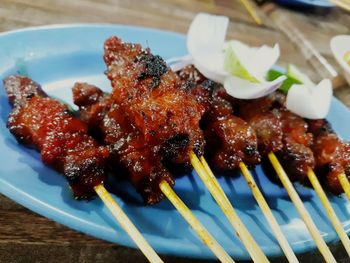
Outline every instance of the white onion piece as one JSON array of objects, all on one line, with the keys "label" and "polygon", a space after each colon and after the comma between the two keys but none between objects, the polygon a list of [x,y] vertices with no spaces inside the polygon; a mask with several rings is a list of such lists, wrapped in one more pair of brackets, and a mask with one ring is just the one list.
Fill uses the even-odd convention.
[{"label": "white onion piece", "polygon": [[193,63],[198,70],[205,76],[210,79],[223,84],[224,80],[229,74],[224,70],[224,59],[223,46],[229,21],[228,17],[222,16],[217,16],[199,12],[193,20],[189,28],[187,35],[187,46],[189,53],[193,58]]},{"label": "white onion piece", "polygon": [[230,76],[225,79],[224,86],[228,94],[235,98],[244,99],[254,99],[262,97],[267,95],[277,90],[286,78],[286,76],[281,76],[276,79],[272,81],[260,83],[254,83],[234,76]]},{"label": "white onion piece", "polygon": [[318,85],[310,85],[296,84],[291,87],[288,92],[286,100],[286,105],[287,109],[293,112],[302,117],[310,119],[321,119],[326,117],[329,111],[333,92],[331,80],[327,79],[323,79]]},{"label": "white onion piece", "polygon": [[186,56],[178,57],[174,57],[167,60],[166,59],[166,64],[175,72],[180,70],[189,65],[193,64],[193,59],[191,55],[184,55]]},{"label": "white onion piece", "polygon": [[[236,69],[240,69],[241,72],[244,71],[247,78],[248,79],[252,77],[259,82],[265,82],[266,74],[270,69],[277,61],[280,55],[279,45],[277,44],[273,47],[271,47],[264,45],[260,47],[251,47],[237,40],[233,40],[225,43],[226,49],[226,54],[225,69],[229,72],[233,65]],[[234,61],[238,61],[239,65],[235,64]]]},{"label": "white onion piece", "polygon": [[223,84],[229,94],[234,97],[248,99],[258,98],[266,95],[277,89],[283,81],[284,77],[279,78],[271,82],[265,82],[265,76],[267,72],[277,60],[280,54],[278,44],[273,48],[265,46],[258,48],[251,48],[241,43],[241,47],[244,54],[239,53],[240,60],[246,65],[248,70],[252,71],[259,79],[260,83],[255,83],[233,76],[224,69],[225,61],[224,47],[229,47],[230,43],[225,43],[225,37],[229,21],[228,17],[211,15],[203,13],[199,13],[192,22],[187,33],[187,45],[189,53],[193,58],[193,63],[198,70],[207,78],[217,82]]}]

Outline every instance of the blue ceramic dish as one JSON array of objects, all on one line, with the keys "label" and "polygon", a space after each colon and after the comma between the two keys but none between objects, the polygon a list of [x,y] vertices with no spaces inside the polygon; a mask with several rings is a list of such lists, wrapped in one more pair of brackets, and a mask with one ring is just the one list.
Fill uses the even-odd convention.
[{"label": "blue ceramic dish", "polygon": [[329,0],[276,0],[274,1],[280,4],[302,8],[304,7],[309,8],[329,8],[334,7],[334,3],[333,5]]},{"label": "blue ceramic dish", "polygon": [[[59,25],[19,30],[0,34],[0,79],[15,73],[28,75],[41,84],[49,94],[71,103],[71,87],[75,81],[86,81],[101,87],[106,90],[110,90],[110,85],[103,73],[105,68],[102,58],[104,40],[111,35],[116,35],[127,41],[140,43],[145,47],[150,47],[154,53],[169,58],[186,54],[186,43],[184,35],[152,29],[125,26],[107,25]],[[37,152],[18,144],[5,126],[10,108],[2,84],[0,85],[0,192],[31,210],[76,230],[112,242],[131,247],[136,246],[115,221],[99,199],[88,202],[74,200],[64,178],[52,169],[43,165]],[[147,207],[143,205],[140,198],[128,182],[111,179],[108,183],[108,189],[153,247],[160,253],[210,259],[215,257],[202,243],[191,229],[166,199],[157,205]],[[200,220],[231,255],[236,259],[249,259],[248,254],[236,236],[230,225],[194,172],[179,177],[176,182],[175,190]],[[245,181],[237,172],[230,177],[219,177],[220,182],[239,215],[267,255],[273,257],[279,257],[282,253],[264,217],[256,203]],[[293,249],[298,253],[313,250],[315,245],[306,228],[282,187],[271,182],[259,166],[254,171],[254,175]],[[326,241],[333,242],[338,239],[314,191],[296,184],[297,189]],[[328,117],[336,131],[346,139],[350,139],[350,111],[337,100],[333,99],[331,110]],[[338,197],[330,196],[330,200],[346,231],[350,231],[350,205],[343,196]]]}]

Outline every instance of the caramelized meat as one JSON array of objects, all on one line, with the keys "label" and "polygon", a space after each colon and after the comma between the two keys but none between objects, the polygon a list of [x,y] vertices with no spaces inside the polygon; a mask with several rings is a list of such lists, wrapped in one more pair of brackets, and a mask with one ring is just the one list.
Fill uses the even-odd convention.
[{"label": "caramelized meat", "polygon": [[215,88],[217,84],[214,82],[205,78],[193,65],[190,65],[177,72],[178,75],[181,81],[181,88],[191,95],[195,98],[197,102],[203,106],[205,112],[209,110],[211,102],[212,93]]},{"label": "caramelized meat", "polygon": [[282,123],[280,119],[280,115],[278,111],[272,111],[266,112],[258,113],[250,119],[249,118],[248,123],[255,131],[257,136],[258,144],[259,151],[261,155],[266,155],[271,152],[277,152],[282,150],[283,146],[282,137],[283,139]]},{"label": "caramelized meat", "polygon": [[[170,185],[174,185],[174,179],[162,164],[162,155],[157,147],[153,147],[148,145],[143,135],[130,121],[127,116],[121,109],[118,104],[114,104],[109,94],[105,94],[99,89],[92,85],[76,83],[73,89],[73,98],[75,103],[79,106],[81,115],[84,116],[84,121],[88,124],[90,129],[94,131],[105,144],[110,146],[111,150],[111,155],[109,161],[109,165],[111,169],[116,175],[120,175],[120,171],[125,171],[128,177],[147,204],[153,204],[162,200],[163,196],[159,188],[159,184],[162,180],[166,180]],[[175,144],[174,141],[171,145]]]},{"label": "caramelized meat", "polygon": [[44,163],[53,167],[64,174],[68,181],[76,198],[82,199],[91,197],[94,193],[93,187],[103,183],[106,175],[105,170],[105,164],[109,154],[109,150],[105,147],[99,146],[87,133],[87,126],[81,121],[73,116],[69,111],[67,107],[56,100],[48,97],[38,84],[26,77],[18,76],[11,76],[4,80],[5,88],[8,94],[10,103],[15,107],[8,118],[8,127],[11,133],[22,143],[35,146],[40,152]]},{"label": "caramelized meat", "polygon": [[270,152],[275,152],[286,172],[292,181],[304,181],[308,167],[314,168],[315,163],[312,151],[310,147],[312,144],[313,135],[307,132],[308,126],[306,122],[301,118],[285,109],[285,96],[279,92],[275,92],[265,97],[253,100],[238,100],[239,108],[239,115],[249,123],[255,130],[258,136],[259,150],[262,155],[266,155]]},{"label": "caramelized meat", "polygon": [[100,126],[103,119],[106,114],[110,109],[112,105],[113,101],[111,98],[110,94],[105,93],[96,86],[85,83],[75,83],[74,87],[72,88],[74,104],[78,106],[79,108],[80,119],[87,124],[89,130],[92,135],[99,141],[103,141]]},{"label": "caramelized meat", "polygon": [[285,101],[286,99],[284,94],[280,92],[276,91],[264,97],[258,99],[248,100],[236,100],[236,102],[239,106],[239,111],[238,115],[242,117],[243,119],[247,120],[252,118],[258,114],[268,112],[274,109],[284,109],[285,107]]},{"label": "caramelized meat", "polygon": [[284,145],[282,150],[276,153],[279,160],[291,181],[297,181],[304,182],[306,177],[308,168],[313,168],[315,165],[313,153],[310,148],[302,144],[298,144],[293,141],[287,136],[283,140]]},{"label": "caramelized meat", "polygon": [[285,97],[282,93],[278,92],[274,92],[264,97],[258,99],[250,100],[236,100],[236,104],[239,106],[237,111],[239,116],[248,122],[254,129],[257,134],[259,147],[259,151],[262,155],[266,155],[270,152],[277,152],[282,150],[283,146],[283,137],[282,122],[281,118],[280,109],[284,108],[285,101]]},{"label": "caramelized meat", "polygon": [[260,156],[257,150],[257,139],[254,131],[246,122],[239,118],[232,115],[229,115],[211,122],[206,126],[205,133],[208,147],[207,152],[208,157],[211,163],[216,168],[224,171],[236,169],[241,161],[249,165],[254,165],[260,162]]},{"label": "caramelized meat", "polygon": [[105,43],[104,48],[105,50],[104,59],[107,65],[107,76],[111,80],[113,89],[112,96],[114,101],[143,136],[147,145],[161,147],[164,143],[168,144],[175,140],[177,145],[181,145],[181,151],[174,155],[172,151],[168,152],[164,149],[165,153],[170,155],[174,162],[180,163],[189,162],[188,158],[190,151],[195,151],[198,155],[202,155],[204,146],[204,141],[203,134],[199,126],[199,122],[204,112],[203,106],[197,103],[193,97],[180,88],[181,82],[178,76],[168,68],[162,58],[151,54],[149,49],[143,50],[140,45],[127,43],[123,43],[118,37],[111,37]]},{"label": "caramelized meat", "polygon": [[338,174],[345,173],[349,179],[350,171],[350,144],[341,141],[335,134],[330,133],[322,135],[316,137],[315,142],[312,148],[316,159],[316,164],[317,168],[316,171],[318,175],[320,175],[328,189],[335,194],[339,194],[343,192],[343,190],[338,179]]},{"label": "caramelized meat", "polygon": [[315,135],[314,143],[312,149],[314,153],[316,164],[316,172],[329,191],[335,194],[339,194],[343,192],[342,187],[338,179],[338,174],[345,173],[350,180],[350,144],[341,140],[334,132],[330,124],[324,119],[319,120],[309,120],[309,131]]},{"label": "caramelized meat", "polygon": [[313,136],[312,134],[308,132],[308,125],[306,121],[302,118],[295,114],[289,111],[285,110],[284,110],[280,112],[281,114],[282,127],[283,131],[285,137],[287,137],[293,142],[304,145],[304,146],[309,147],[312,145],[313,141]]},{"label": "caramelized meat", "polygon": [[325,119],[319,119],[315,120],[307,120],[308,126],[308,132],[312,133],[315,137],[322,135],[325,135],[330,133],[334,133],[330,123]]},{"label": "caramelized meat", "polygon": [[196,70],[194,66],[187,66],[178,73],[187,92],[196,98],[197,102],[201,104],[207,110],[201,122],[201,127],[203,128],[207,142],[206,152],[206,156],[212,166],[220,170],[232,170],[237,168],[240,162],[244,162],[248,165],[256,165],[260,160],[260,156],[258,152],[256,135],[253,129],[243,120],[233,115],[232,98],[228,95],[223,87],[219,84],[207,79]]},{"label": "caramelized meat", "polygon": [[312,170],[315,166],[315,162],[312,150],[309,148],[312,144],[313,140],[312,134],[307,132],[308,126],[306,122],[300,117],[286,110],[282,110],[281,113],[282,128],[283,134],[283,149],[276,154],[289,177],[293,181],[298,181],[302,182],[305,180],[309,166]]}]

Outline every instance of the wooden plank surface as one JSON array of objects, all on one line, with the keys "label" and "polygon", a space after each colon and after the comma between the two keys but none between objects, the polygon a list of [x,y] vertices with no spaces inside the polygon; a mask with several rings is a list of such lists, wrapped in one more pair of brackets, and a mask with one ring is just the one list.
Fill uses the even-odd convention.
[{"label": "wooden plank surface", "polygon": [[[270,17],[259,11],[264,23],[263,27],[258,27],[246,13],[239,0],[200,0],[165,0],[161,1],[153,0],[140,1],[132,0],[102,0],[98,1],[88,0],[0,0],[0,31],[6,31],[31,26],[62,23],[111,23],[146,26],[185,33],[190,22],[197,12],[207,12],[229,16],[231,20],[229,30],[228,37],[238,39],[253,45],[280,43],[282,55],[280,61],[281,65],[285,66],[289,63],[295,64],[315,80],[319,80],[320,76],[308,63],[299,51],[278,27]],[[0,195],[0,262],[145,262],[144,258],[139,251],[122,247],[99,240],[74,231],[43,217],[37,215],[6,198]],[[329,41],[332,36],[339,34],[350,34],[350,16],[339,10],[333,10],[325,14],[304,14],[279,7],[279,11],[306,35],[308,39],[323,56],[339,71],[339,68],[330,52]],[[348,85],[336,90],[335,95],[343,101],[346,105],[350,106],[350,90]],[[317,251],[301,257],[302,262],[323,262]],[[332,245],[332,250],[340,262],[346,262],[345,254],[340,245]],[[189,259],[181,259],[174,257],[164,256],[166,262],[195,262]],[[279,258],[273,262],[282,262]]]}]

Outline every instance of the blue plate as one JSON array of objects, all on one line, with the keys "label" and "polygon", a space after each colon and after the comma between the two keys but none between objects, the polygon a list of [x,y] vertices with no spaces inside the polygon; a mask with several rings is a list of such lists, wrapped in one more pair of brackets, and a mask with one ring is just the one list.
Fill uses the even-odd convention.
[{"label": "blue plate", "polygon": [[280,4],[297,7],[303,8],[301,7],[314,8],[329,8],[334,7],[334,4],[332,3],[328,0],[276,0],[274,1]]},{"label": "blue plate", "polygon": [[[187,54],[184,35],[152,29],[125,26],[105,25],[61,25],[25,29],[0,34],[0,79],[15,73],[25,74],[42,84],[44,89],[50,94],[71,103],[71,87],[75,81],[86,81],[101,87],[106,90],[110,90],[110,85],[103,73],[105,68],[102,58],[104,40],[111,35],[117,35],[126,41],[137,42],[166,58]],[[37,152],[18,144],[6,128],[6,121],[10,108],[2,84],[0,86],[0,192],[31,210],[74,229],[99,238],[134,248],[135,245],[115,221],[99,199],[88,202],[74,200],[64,178],[52,169],[43,165]],[[146,207],[128,182],[112,180],[108,183],[109,190],[154,248],[160,253],[201,258],[214,258],[213,254],[202,243],[196,235],[166,199],[157,205]],[[194,213],[229,253],[236,259],[249,259],[248,254],[236,236],[230,225],[196,174],[192,173],[177,178],[175,190]],[[229,178],[220,176],[219,181],[242,219],[266,254],[275,257],[282,253],[264,217],[256,203],[244,179],[238,173]],[[314,249],[315,245],[283,188],[270,182],[258,166],[254,175],[284,232],[295,251],[299,253]],[[337,238],[314,191],[297,184],[297,189],[326,241],[335,242]],[[328,117],[337,132],[346,139],[350,139],[350,111],[342,104],[333,98],[331,110]],[[350,205],[343,196],[338,197],[330,196],[330,200],[346,231],[350,231]]]}]

